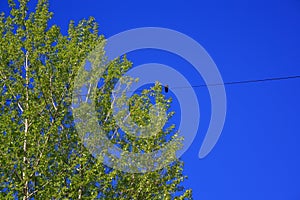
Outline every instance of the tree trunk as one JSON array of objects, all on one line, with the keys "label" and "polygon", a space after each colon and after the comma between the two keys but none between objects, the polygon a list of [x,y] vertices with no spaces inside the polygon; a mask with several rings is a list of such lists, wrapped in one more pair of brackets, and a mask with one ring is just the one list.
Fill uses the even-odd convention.
[{"label": "tree trunk", "polygon": [[[28,186],[27,173],[26,175],[27,167],[27,163],[28,165],[27,158],[27,140],[29,125],[28,118],[25,118],[24,123],[25,127],[24,132],[24,138],[23,149],[24,153],[23,160],[23,164],[24,164],[22,176],[23,180],[26,180],[24,184],[24,195],[23,200],[28,200],[29,193]],[[28,75],[29,71],[28,67],[28,52],[26,52],[25,66],[26,80],[25,93],[26,91],[26,99],[25,110],[27,111],[29,107],[29,93],[28,89],[29,79]]]}]

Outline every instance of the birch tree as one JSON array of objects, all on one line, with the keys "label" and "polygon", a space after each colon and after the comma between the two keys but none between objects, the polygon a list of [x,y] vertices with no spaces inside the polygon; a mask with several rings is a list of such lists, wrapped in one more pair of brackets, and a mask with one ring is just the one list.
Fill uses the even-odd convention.
[{"label": "birch tree", "polygon": [[[20,0],[16,2],[9,0],[10,13],[0,15],[0,126],[0,199],[13,199],[17,197],[24,200],[33,199],[167,199],[191,199],[191,190],[184,189],[180,183],[186,178],[182,173],[183,163],[178,159],[162,169],[155,171],[137,174],[126,173],[106,166],[85,147],[76,130],[71,110],[73,85],[74,78],[89,52],[94,49],[96,44],[104,43],[105,39],[98,32],[98,26],[94,18],[84,19],[77,24],[70,22],[67,35],[62,34],[59,27],[55,25],[49,27],[48,22],[54,14],[49,11],[49,2],[45,0],[39,0],[34,12],[28,13],[28,0]],[[175,134],[173,126],[161,131],[159,136],[147,141],[120,134],[120,128],[113,119],[111,107],[111,93],[116,82],[132,65],[125,57],[110,62],[104,75],[105,84],[99,88],[97,95],[97,105],[99,124],[104,127],[112,141],[126,151],[148,151],[159,147],[165,143],[167,134]],[[170,102],[161,95],[161,86],[157,85],[141,94],[133,96],[128,103],[133,107],[131,111],[137,123],[143,124],[148,115],[150,104],[150,94],[156,91],[156,98],[160,98],[167,108]]]}]

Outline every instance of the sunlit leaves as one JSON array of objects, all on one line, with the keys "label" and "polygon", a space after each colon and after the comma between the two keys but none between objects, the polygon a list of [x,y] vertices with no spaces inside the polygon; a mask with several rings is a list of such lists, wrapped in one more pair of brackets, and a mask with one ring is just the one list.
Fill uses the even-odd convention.
[{"label": "sunlit leaves", "polygon": [[[182,199],[191,197],[190,191],[182,189],[179,185],[185,178],[182,174],[182,164],[179,160],[160,170],[143,174],[129,174],[106,167],[85,148],[75,128],[71,108],[71,101],[74,84],[74,79],[87,57],[90,51],[96,48],[101,56],[94,58],[87,58],[94,64],[101,63],[105,60],[103,48],[105,43],[104,37],[98,35],[98,26],[93,17],[76,23],[71,20],[67,36],[61,35],[60,28],[55,25],[49,27],[48,23],[53,14],[49,10],[49,0],[39,0],[34,12],[29,13],[27,5],[28,0],[21,0],[17,2],[9,0],[11,9],[10,13],[0,15],[0,152],[0,199],[11,199],[17,196],[26,199],[33,197],[37,199],[94,199],[98,197],[102,199]],[[97,94],[95,99],[99,123],[113,142],[125,151],[142,152],[149,152],[163,147],[169,140],[178,138],[174,126],[166,127],[148,139],[140,139],[124,133],[114,119],[112,109],[112,92],[116,83],[133,65],[123,56],[107,64],[107,69],[102,77],[103,83],[97,90]],[[158,83],[152,88],[143,91],[140,95],[135,95],[127,102],[134,122],[141,126],[146,126],[149,121],[150,112],[153,98],[167,111],[170,101],[161,94],[161,87]],[[168,110],[168,118],[172,117],[172,111]]]}]

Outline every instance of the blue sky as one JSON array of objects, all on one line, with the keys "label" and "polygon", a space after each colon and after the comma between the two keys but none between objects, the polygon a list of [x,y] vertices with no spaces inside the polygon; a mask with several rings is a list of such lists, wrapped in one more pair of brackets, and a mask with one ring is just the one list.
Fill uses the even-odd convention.
[{"label": "blue sky", "polygon": [[[93,15],[100,24],[100,33],[108,37],[129,29],[150,26],[169,28],[183,33],[194,39],[202,45],[214,60],[225,82],[286,76],[300,75],[300,0],[269,0],[261,1],[257,0],[247,1],[228,0],[223,2],[214,0],[209,1],[195,0],[186,1],[174,0],[131,1],[73,0],[58,1],[50,0],[50,8],[55,14],[51,22],[59,25],[65,33],[70,19],[77,21]],[[195,199],[216,200],[228,199],[237,200],[263,200],[267,199],[280,200],[300,200],[300,144],[300,122],[299,118],[300,106],[300,79],[235,85],[226,85],[227,101],[227,115],[225,125],[219,141],[211,153],[204,159],[198,159],[198,152],[208,127],[210,116],[210,102],[207,88],[194,88],[201,106],[201,119],[197,135],[189,150],[181,157],[185,163],[184,173],[190,177],[184,184],[192,188]],[[204,84],[203,80],[200,75],[196,75],[189,63],[173,54],[156,50],[144,50],[127,54],[128,58],[133,61],[134,66],[151,62],[155,62],[169,65],[182,72],[193,85]],[[7,10],[5,1],[1,1],[0,10]],[[175,111],[179,109],[175,100],[174,107]]]}]

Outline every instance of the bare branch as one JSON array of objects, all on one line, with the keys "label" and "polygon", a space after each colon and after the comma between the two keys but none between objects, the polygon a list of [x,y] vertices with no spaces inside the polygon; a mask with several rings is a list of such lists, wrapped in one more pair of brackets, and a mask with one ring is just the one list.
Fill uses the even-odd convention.
[{"label": "bare branch", "polygon": [[54,108],[56,112],[57,110],[57,108],[54,101],[52,91],[52,75],[49,80],[50,82],[50,94],[51,92],[50,96],[52,103],[52,104]]}]

